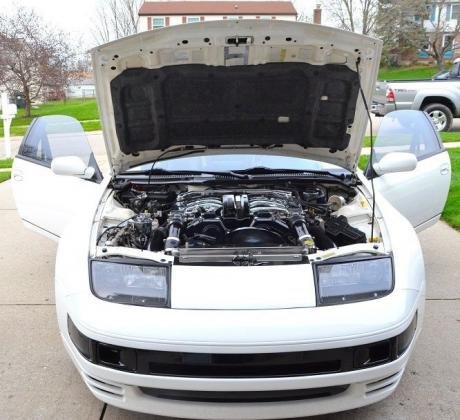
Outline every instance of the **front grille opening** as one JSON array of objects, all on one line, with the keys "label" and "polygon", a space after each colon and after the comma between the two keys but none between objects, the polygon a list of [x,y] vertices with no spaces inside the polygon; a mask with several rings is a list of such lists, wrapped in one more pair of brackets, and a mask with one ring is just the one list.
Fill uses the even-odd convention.
[{"label": "front grille opening", "polygon": [[290,401],[329,397],[335,395],[345,392],[350,385],[335,386],[318,388],[287,390],[263,391],[200,391],[178,390],[163,389],[140,387],[141,391],[145,394],[157,398],[175,400],[199,402],[230,403],[252,403],[271,402]]},{"label": "front grille opening", "polygon": [[352,367],[352,363],[348,363],[348,359],[352,359],[352,349],[335,349],[316,351],[277,353],[231,354],[146,351],[138,350],[137,355],[137,370],[148,374],[166,376],[237,378],[300,376],[334,373],[348,370]]},{"label": "front grille opening", "polygon": [[223,377],[227,378],[242,377],[267,377],[296,376],[335,373],[341,371],[341,360],[336,360],[317,362],[307,362],[292,364],[277,364],[275,360],[273,364],[267,363],[255,364],[239,362],[235,358],[234,363],[224,364],[218,362],[212,361],[208,364],[197,364],[186,362],[179,356],[174,363],[165,364],[154,362],[149,363],[149,373],[156,375],[190,376],[195,377]]},{"label": "front grille opening", "polygon": [[117,348],[110,346],[99,344],[98,348],[98,352],[99,360],[104,364],[115,366],[120,366],[122,365],[120,355],[121,351]]},{"label": "front grille opening", "polygon": [[360,347],[355,350],[354,365],[355,368],[362,368],[369,367],[381,364],[387,362],[391,360],[391,350],[392,348],[390,339],[376,343]]},{"label": "front grille opening", "polygon": [[369,364],[377,364],[384,363],[390,360],[391,355],[390,352],[391,352],[390,341],[388,341],[375,345],[369,347]]}]

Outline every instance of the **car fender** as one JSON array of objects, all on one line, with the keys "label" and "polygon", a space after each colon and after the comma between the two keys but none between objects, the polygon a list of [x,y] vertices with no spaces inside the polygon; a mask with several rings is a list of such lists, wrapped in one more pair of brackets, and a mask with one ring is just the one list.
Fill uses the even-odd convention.
[{"label": "car fender", "polygon": [[425,287],[425,272],[423,254],[419,239],[417,234],[410,222],[381,195],[376,192],[376,200],[381,216],[378,220],[380,224],[384,224],[388,235],[389,243],[393,255],[395,276],[395,289],[402,290],[408,289],[422,291]]},{"label": "car fender", "polygon": [[423,89],[418,91],[415,97],[411,108],[415,110],[421,110],[423,102],[428,98],[433,97],[433,103],[437,103],[441,102],[437,98],[442,98],[452,103],[453,108],[452,110],[455,115],[458,115],[459,110],[460,96],[460,91],[456,92],[455,90],[442,88],[438,88],[434,89]]}]

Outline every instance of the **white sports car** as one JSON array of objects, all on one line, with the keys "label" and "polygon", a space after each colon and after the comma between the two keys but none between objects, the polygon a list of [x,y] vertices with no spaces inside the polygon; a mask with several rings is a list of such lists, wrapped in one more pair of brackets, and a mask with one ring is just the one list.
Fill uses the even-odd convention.
[{"label": "white sports car", "polygon": [[429,118],[423,112],[403,111],[390,114],[382,121],[371,162],[364,174],[357,169],[381,52],[381,41],[331,28],[300,23],[244,20],[189,24],[143,33],[96,48],[92,53],[102,124],[111,173],[103,178],[79,123],[66,116],[36,118],[24,139],[13,165],[13,188],[19,212],[26,225],[59,241],[55,277],[56,300],[59,328],[66,349],[92,394],[108,404],[146,413],[201,419],[268,419],[304,416],[350,409],[380,401],[394,391],[402,376],[422,325],[425,293],[424,261],[416,233],[439,220],[450,184],[450,160]]}]

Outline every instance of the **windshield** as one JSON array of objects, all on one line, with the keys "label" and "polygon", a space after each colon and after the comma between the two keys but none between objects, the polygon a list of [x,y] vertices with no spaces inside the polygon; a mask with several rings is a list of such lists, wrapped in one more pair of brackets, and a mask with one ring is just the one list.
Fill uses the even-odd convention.
[{"label": "windshield", "polygon": [[[172,172],[179,171],[225,172],[234,171],[239,171],[259,167],[263,167],[273,169],[309,170],[333,172],[339,174],[350,172],[345,169],[331,164],[307,159],[291,157],[256,154],[220,154],[218,155],[198,155],[167,159],[156,162],[153,169],[161,169]],[[128,171],[149,171],[152,166],[152,162],[133,167]]]}]

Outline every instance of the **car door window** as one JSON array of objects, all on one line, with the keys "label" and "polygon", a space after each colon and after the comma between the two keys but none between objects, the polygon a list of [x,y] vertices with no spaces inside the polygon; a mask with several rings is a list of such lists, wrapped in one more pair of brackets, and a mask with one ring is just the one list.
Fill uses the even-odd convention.
[{"label": "car door window", "polygon": [[20,148],[18,155],[23,158],[44,166],[50,167],[53,159],[57,157],[66,156],[76,156],[82,159],[85,164],[95,168],[97,173],[97,178],[101,178],[99,169],[81,124],[74,118],[67,116],[44,116],[36,119],[32,124]]},{"label": "car door window", "polygon": [[460,75],[460,63],[455,63],[452,68],[450,73],[449,74],[450,77],[453,78],[458,78]]},{"label": "car door window", "polygon": [[47,166],[51,164],[52,157],[46,132],[43,128],[40,120],[37,120],[32,124],[19,152],[21,156],[34,160]]},{"label": "car door window", "polygon": [[405,110],[390,112],[382,120],[374,145],[373,158],[373,163],[378,163],[385,154],[392,152],[406,152],[414,154],[419,161],[429,157],[444,150],[442,143],[437,132],[428,116],[421,111]]}]

